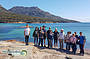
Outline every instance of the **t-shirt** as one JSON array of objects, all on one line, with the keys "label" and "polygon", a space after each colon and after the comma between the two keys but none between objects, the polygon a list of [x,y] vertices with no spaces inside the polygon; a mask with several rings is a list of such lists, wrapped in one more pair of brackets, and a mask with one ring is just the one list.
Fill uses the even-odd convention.
[{"label": "t-shirt", "polygon": [[39,38],[44,38],[43,35],[43,30],[39,30]]},{"label": "t-shirt", "polygon": [[78,35],[76,35],[74,36],[78,39],[79,38]]},{"label": "t-shirt", "polygon": [[56,33],[54,30],[54,39],[58,39],[58,36],[59,32],[57,31]]},{"label": "t-shirt", "polygon": [[46,31],[47,30],[43,29],[44,34],[44,38],[46,38]]},{"label": "t-shirt", "polygon": [[31,28],[27,28],[23,31],[25,31],[25,35],[29,35],[30,29]]},{"label": "t-shirt", "polygon": [[70,37],[72,36],[67,34],[65,37],[66,42],[70,42]]},{"label": "t-shirt", "polygon": [[60,31],[58,39],[64,39],[65,37],[64,31],[63,33],[61,32]]},{"label": "t-shirt", "polygon": [[53,40],[53,33],[49,33],[48,38],[51,40]]},{"label": "t-shirt", "polygon": [[86,36],[79,36],[80,42],[80,44],[84,44],[84,40],[86,40],[85,37]]},{"label": "t-shirt", "polygon": [[38,37],[39,32],[38,34],[38,32],[40,31],[36,30],[33,32],[33,37]]},{"label": "t-shirt", "polygon": [[71,44],[72,43],[76,43],[77,38],[72,36],[70,39]]},{"label": "t-shirt", "polygon": [[47,40],[50,33],[51,30],[48,30],[47,33]]}]

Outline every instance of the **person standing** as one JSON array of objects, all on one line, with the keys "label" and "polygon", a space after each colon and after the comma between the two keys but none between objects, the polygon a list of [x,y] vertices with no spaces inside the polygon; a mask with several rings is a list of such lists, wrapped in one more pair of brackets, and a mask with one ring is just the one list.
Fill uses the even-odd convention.
[{"label": "person standing", "polygon": [[43,38],[44,31],[43,33],[42,27],[40,27],[39,34],[39,47],[41,43],[41,47],[43,47],[43,40],[44,36]]},{"label": "person standing", "polygon": [[25,42],[27,46],[28,44],[28,42],[30,34],[30,29],[28,24],[26,24],[26,30],[25,28],[24,32]]},{"label": "person standing", "polygon": [[[34,42],[34,45],[38,45],[38,41],[39,34],[38,27],[36,27],[33,33]],[[37,43],[35,44],[36,41]]]},{"label": "person standing", "polygon": [[48,36],[49,42],[49,48],[52,48],[53,38],[53,33],[51,29],[50,32]]},{"label": "person standing", "polygon": [[58,46],[58,37],[59,31],[58,33],[57,28],[55,28],[54,35],[54,47]]},{"label": "person standing", "polygon": [[75,36],[77,39],[76,44],[79,45],[79,38],[76,31],[75,33],[74,31]]},{"label": "person standing", "polygon": [[44,47],[46,47],[45,43],[46,39],[46,35],[47,33],[44,25],[43,28],[44,29],[42,29],[44,33],[44,37],[43,35],[44,39]]},{"label": "person standing", "polygon": [[86,40],[85,35],[84,37],[81,31],[80,33],[80,37],[79,35],[80,42],[79,46],[80,44],[80,55],[83,56],[84,56],[84,48]]},{"label": "person standing", "polygon": [[48,47],[49,49],[49,36],[51,29],[51,28],[50,26],[48,32],[47,30],[47,35]]},{"label": "person standing", "polygon": [[72,34],[72,38],[71,36],[70,41],[72,45],[72,53],[75,54],[76,54],[77,46],[76,45],[77,37],[76,39],[75,34]]},{"label": "person standing", "polygon": [[70,32],[67,32],[67,35],[65,36],[65,40],[67,53],[69,52],[70,48],[70,39],[71,35]]},{"label": "person standing", "polygon": [[58,37],[60,46],[60,49],[63,49],[63,44],[65,37],[64,31],[65,30],[61,29],[61,32],[60,32]]}]

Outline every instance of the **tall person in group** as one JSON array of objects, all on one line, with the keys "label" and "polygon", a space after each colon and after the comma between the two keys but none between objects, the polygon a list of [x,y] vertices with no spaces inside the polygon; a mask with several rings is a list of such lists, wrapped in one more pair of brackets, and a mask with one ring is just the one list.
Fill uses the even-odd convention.
[{"label": "tall person in group", "polygon": [[25,28],[24,32],[25,42],[27,46],[28,44],[30,33],[30,29],[28,24],[26,24],[26,30]]}]

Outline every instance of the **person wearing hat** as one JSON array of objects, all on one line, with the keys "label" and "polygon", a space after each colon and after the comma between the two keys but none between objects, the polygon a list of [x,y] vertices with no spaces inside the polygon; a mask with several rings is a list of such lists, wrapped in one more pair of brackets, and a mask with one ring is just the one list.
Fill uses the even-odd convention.
[{"label": "person wearing hat", "polygon": [[57,28],[55,28],[54,35],[54,47],[58,46],[58,37],[59,31],[58,33]]},{"label": "person wearing hat", "polygon": [[63,49],[63,44],[65,36],[64,31],[65,30],[61,29],[59,34],[58,37],[59,42],[60,46],[60,49]]}]

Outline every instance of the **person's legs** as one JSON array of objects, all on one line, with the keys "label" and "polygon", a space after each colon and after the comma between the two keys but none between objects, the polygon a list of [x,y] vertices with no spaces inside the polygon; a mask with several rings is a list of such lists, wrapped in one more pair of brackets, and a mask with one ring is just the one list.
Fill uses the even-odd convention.
[{"label": "person's legs", "polygon": [[43,39],[41,39],[41,45],[43,48]]},{"label": "person's legs", "polygon": [[82,52],[84,55],[84,48],[83,46]]},{"label": "person's legs", "polygon": [[74,44],[72,44],[72,52],[74,52]]},{"label": "person's legs", "polygon": [[49,38],[49,49],[51,46],[51,42]]},{"label": "person's legs", "polygon": [[80,55],[82,52],[82,48],[81,44],[79,44],[80,50]]},{"label": "person's legs", "polygon": [[46,47],[45,43],[46,39],[45,37],[44,39],[44,47]]},{"label": "person's legs", "polygon": [[39,38],[39,47],[41,43],[41,38]]},{"label": "person's legs", "polygon": [[63,40],[61,40],[61,49],[63,49]]},{"label": "person's legs", "polygon": [[34,44],[35,46],[36,37],[34,37]]},{"label": "person's legs", "polygon": [[61,50],[61,39],[59,39],[60,48]]},{"label": "person's legs", "polygon": [[38,36],[37,38],[37,46],[38,44]]},{"label": "person's legs", "polygon": [[55,37],[54,39],[54,47],[58,46],[57,45],[57,41]]},{"label": "person's legs", "polygon": [[54,39],[54,48],[55,46],[55,37]]},{"label": "person's legs", "polygon": [[68,48],[68,43],[66,41],[66,51]]},{"label": "person's legs", "polygon": [[84,54],[84,51],[83,44],[80,44],[80,54]]},{"label": "person's legs", "polygon": [[51,40],[51,47],[52,49],[52,44],[53,40]]},{"label": "person's legs", "polygon": [[70,50],[70,41],[68,44],[68,50]]},{"label": "person's legs", "polygon": [[28,44],[28,42],[29,36],[25,36],[25,42],[27,46]]},{"label": "person's legs", "polygon": [[48,43],[48,49],[49,47],[49,39],[47,39]]},{"label": "person's legs", "polygon": [[56,37],[55,42],[55,46],[58,46],[58,42]]},{"label": "person's legs", "polygon": [[76,54],[76,50],[77,50],[76,44],[74,44],[74,49],[73,47],[74,53],[75,54]]}]

